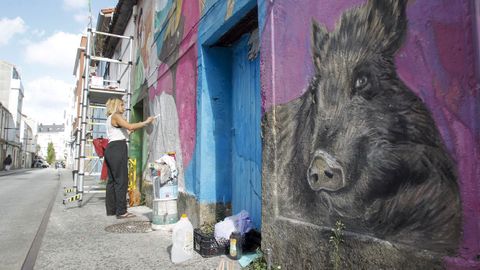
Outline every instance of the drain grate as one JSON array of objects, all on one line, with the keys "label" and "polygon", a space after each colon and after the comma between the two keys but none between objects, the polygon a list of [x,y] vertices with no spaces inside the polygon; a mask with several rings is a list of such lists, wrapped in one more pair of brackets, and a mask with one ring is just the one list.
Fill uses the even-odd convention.
[{"label": "drain grate", "polygon": [[108,226],[104,229],[108,232],[117,233],[143,233],[150,232],[152,231],[151,227],[151,223],[148,221],[129,221],[127,222],[121,223]]}]

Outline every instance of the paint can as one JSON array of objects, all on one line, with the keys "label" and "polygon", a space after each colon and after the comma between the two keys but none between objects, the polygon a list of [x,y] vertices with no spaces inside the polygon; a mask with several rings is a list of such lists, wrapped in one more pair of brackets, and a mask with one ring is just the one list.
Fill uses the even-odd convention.
[{"label": "paint can", "polygon": [[178,220],[177,199],[155,199],[153,202],[152,225],[152,229],[155,230],[161,229],[163,224],[164,225],[176,223]]},{"label": "paint can", "polygon": [[167,184],[162,187],[158,188],[159,191],[158,198],[154,198],[157,199],[176,199],[178,196],[178,185],[172,184]]}]

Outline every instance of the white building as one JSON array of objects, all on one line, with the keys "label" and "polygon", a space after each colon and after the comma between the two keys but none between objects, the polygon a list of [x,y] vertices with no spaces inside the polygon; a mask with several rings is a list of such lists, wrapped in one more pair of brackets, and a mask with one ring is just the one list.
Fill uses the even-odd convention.
[{"label": "white building", "polygon": [[14,126],[14,123],[12,115],[7,108],[0,103],[0,143],[1,147],[0,152],[0,167],[3,171],[3,161],[9,154],[12,158],[12,169],[20,168],[22,161],[21,149],[21,145],[16,138],[17,130]]},{"label": "white building", "polygon": [[37,130],[37,143],[40,147],[40,150],[38,154],[42,157],[46,159],[48,151],[47,151],[49,142],[52,142],[55,150],[56,156],[57,161],[65,161],[65,124],[57,125],[53,124],[51,125],[47,125],[39,124]]},{"label": "white building", "polygon": [[22,163],[21,167],[28,168],[32,166],[37,150],[36,143],[37,145],[37,126],[35,120],[26,116],[26,115],[22,114],[21,119],[21,124],[20,135],[22,146]]},{"label": "white building", "polygon": [[18,139],[19,144],[20,142],[20,126],[22,110],[24,94],[24,90],[20,75],[18,71],[15,66],[9,63],[4,61],[0,61],[0,102],[9,110],[12,115],[15,126],[17,129],[16,136]]},{"label": "white building", "polygon": [[23,102],[24,92],[23,86],[20,75],[17,69],[14,65],[4,61],[0,61],[0,102],[2,109],[1,117],[2,121],[1,128],[1,137],[0,142],[2,145],[0,157],[3,158],[9,154],[12,156],[13,160],[12,168],[20,168],[24,164],[23,160],[24,156],[21,152],[22,150],[22,143],[20,138],[21,128],[21,115]]},{"label": "white building", "polygon": [[76,117],[75,94],[75,88],[72,88],[69,94],[69,103],[65,113],[65,130],[64,134],[65,142],[65,146],[66,164],[67,168],[73,169],[73,163],[75,160],[74,152],[75,138],[73,131],[73,129]]}]

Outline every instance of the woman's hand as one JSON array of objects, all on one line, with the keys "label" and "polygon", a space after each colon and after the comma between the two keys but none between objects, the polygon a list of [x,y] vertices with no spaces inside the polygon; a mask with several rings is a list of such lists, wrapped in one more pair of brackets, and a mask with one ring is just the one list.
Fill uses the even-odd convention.
[{"label": "woman's hand", "polygon": [[151,116],[149,117],[145,120],[146,125],[147,125],[153,122],[155,119],[155,118]]}]

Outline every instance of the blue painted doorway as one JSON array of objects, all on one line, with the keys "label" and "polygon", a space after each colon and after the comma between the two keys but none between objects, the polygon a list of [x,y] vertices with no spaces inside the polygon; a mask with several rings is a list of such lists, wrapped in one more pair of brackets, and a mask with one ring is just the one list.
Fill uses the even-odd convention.
[{"label": "blue painted doorway", "polygon": [[[230,19],[225,21],[223,16],[213,20],[210,16],[205,17],[207,27],[201,27],[199,37],[202,45],[199,51],[199,76],[197,130],[196,163],[191,172],[195,181],[192,188],[202,203],[220,203],[231,206],[232,213],[236,214],[243,210],[248,211],[256,229],[261,230],[262,188],[261,180],[262,152],[261,129],[260,58],[258,44],[258,14],[255,0],[243,0],[237,11]],[[223,7],[220,3],[217,8]]]},{"label": "blue painted doorway", "polygon": [[232,144],[231,148],[232,174],[232,207],[233,213],[237,213],[244,209],[248,211],[256,228],[260,230],[261,222],[261,177],[262,151],[260,118],[261,118],[260,72],[260,62],[258,54],[252,53],[257,48],[253,48],[248,44],[252,34],[248,33],[240,37],[232,46],[232,108],[231,112],[232,118]]}]

